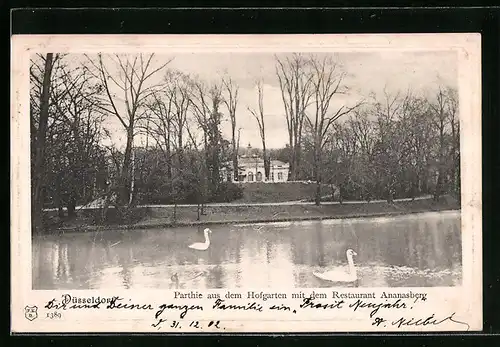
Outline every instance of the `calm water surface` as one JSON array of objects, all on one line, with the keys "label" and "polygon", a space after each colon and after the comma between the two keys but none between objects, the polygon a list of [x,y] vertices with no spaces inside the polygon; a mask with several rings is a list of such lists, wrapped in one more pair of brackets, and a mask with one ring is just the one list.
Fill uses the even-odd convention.
[{"label": "calm water surface", "polygon": [[387,218],[373,218],[304,222],[228,225],[212,226],[211,247],[206,251],[191,250],[187,246],[194,242],[203,242],[203,227],[190,227],[141,230],[70,233],[60,236],[41,236],[33,238],[33,289],[91,289],[118,288],[135,289],[148,288],[169,289],[180,288],[191,289],[214,288],[284,288],[328,287],[334,285],[316,278],[311,273],[347,266],[345,251],[350,247],[359,254],[354,258],[361,287],[448,286],[460,285],[462,276],[460,212],[438,212]]}]

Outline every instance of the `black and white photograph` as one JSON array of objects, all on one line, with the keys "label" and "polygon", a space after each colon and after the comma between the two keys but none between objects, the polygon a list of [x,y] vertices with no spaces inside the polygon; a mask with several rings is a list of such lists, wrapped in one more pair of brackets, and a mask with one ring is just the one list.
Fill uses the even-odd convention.
[{"label": "black and white photograph", "polygon": [[392,332],[480,331],[482,324],[481,36],[476,34],[354,35],[67,35],[18,36],[13,39],[11,114],[11,234],[12,330],[18,332],[147,333]]},{"label": "black and white photograph", "polygon": [[461,172],[461,133],[457,51],[449,49],[392,49],[372,50],[293,51],[153,52],[34,52],[30,55],[29,78],[32,256],[32,290],[169,289],[381,287],[453,287],[462,285]]}]

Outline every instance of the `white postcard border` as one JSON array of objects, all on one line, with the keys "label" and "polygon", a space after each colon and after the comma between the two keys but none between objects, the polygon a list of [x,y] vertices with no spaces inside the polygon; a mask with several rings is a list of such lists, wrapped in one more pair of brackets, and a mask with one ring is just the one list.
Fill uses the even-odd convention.
[{"label": "white postcard border", "polygon": [[[456,319],[468,325],[455,324],[449,321],[441,325],[411,326],[404,328],[373,326],[367,315],[354,315],[347,313],[302,312],[295,317],[276,312],[267,312],[258,316],[253,314],[217,313],[205,311],[201,314],[190,312],[185,318],[201,321],[218,320],[224,323],[225,332],[274,332],[407,331],[482,330],[482,238],[481,165],[481,71],[480,34],[466,34],[356,35],[56,35],[17,35],[12,37],[11,132],[11,300],[12,330],[18,332],[153,332],[159,330],[151,326],[154,321],[152,312],[123,312],[119,314],[109,311],[68,313],[59,321],[40,318],[31,322],[25,318],[24,306],[38,305],[39,315],[45,315],[43,305],[52,298],[57,298],[66,293],[80,297],[118,295],[139,303],[173,303],[171,290],[111,291],[43,291],[31,289],[31,244],[29,170],[29,54],[33,52],[153,52],[207,52],[260,51],[264,52],[317,51],[361,51],[394,50],[402,51],[455,50],[459,57],[459,89],[461,132],[461,155],[463,286],[449,288],[367,288],[348,290],[352,292],[374,292],[378,294],[383,291],[427,293],[428,301],[420,305],[418,311],[424,313],[448,314],[456,310]],[[188,326],[180,331],[166,327],[160,332],[203,332]],[[187,304],[209,305],[212,301],[186,300]],[[219,330],[207,328],[204,332],[223,332]],[[385,317],[397,317],[397,313],[391,312]],[[227,290],[208,290],[224,294]],[[247,288],[233,291],[247,293]],[[331,291],[318,288],[309,291]],[[283,288],[289,293],[299,291]],[[283,304],[290,304],[291,300],[283,300]]]}]

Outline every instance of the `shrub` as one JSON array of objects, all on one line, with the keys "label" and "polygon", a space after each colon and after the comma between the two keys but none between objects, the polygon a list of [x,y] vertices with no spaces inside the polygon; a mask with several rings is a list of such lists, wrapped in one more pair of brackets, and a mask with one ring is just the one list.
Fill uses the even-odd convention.
[{"label": "shrub", "polygon": [[[202,192],[200,192],[199,183],[195,181],[185,180],[176,180],[173,187],[166,185],[141,193],[138,200],[140,204],[195,204],[204,202]],[[229,202],[243,198],[243,188],[231,182],[221,182],[216,190],[210,193],[206,202]]]},{"label": "shrub", "polygon": [[216,191],[214,192],[210,198],[210,202],[230,202],[239,199],[243,197],[243,188],[236,184],[231,182],[221,182],[218,187]]},{"label": "shrub", "polygon": [[125,224],[130,224],[135,223],[143,219],[148,215],[148,211],[146,208],[132,207],[122,207],[118,208],[110,208],[106,210],[106,213],[103,217],[102,213],[103,213],[102,209],[84,210],[84,216],[93,220],[93,223],[98,225],[102,224],[106,225]]}]

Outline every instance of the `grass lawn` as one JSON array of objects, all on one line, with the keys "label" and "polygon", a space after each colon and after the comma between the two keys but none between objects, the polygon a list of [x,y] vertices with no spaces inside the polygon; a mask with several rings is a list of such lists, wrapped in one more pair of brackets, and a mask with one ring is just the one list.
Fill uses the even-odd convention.
[{"label": "grass lawn", "polygon": [[[314,198],[315,191],[316,187],[316,183],[290,182],[285,182],[283,183],[242,183],[238,184],[243,188],[243,198],[233,201],[236,203],[252,203],[275,202],[280,202],[306,200],[310,200]],[[324,195],[331,194],[331,188],[326,185],[322,185],[322,194]]]}]

